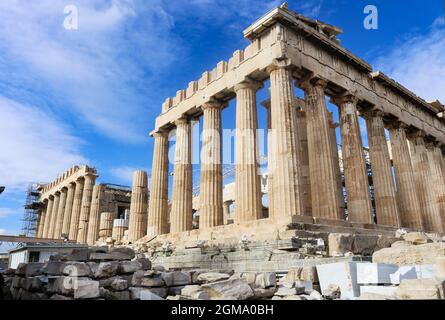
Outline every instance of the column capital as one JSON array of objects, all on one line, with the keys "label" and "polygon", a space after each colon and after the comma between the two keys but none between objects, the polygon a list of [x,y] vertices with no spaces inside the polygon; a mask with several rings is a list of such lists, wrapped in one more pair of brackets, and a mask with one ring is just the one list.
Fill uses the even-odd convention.
[{"label": "column capital", "polygon": [[226,103],[223,102],[215,99],[213,99],[206,102],[201,105],[201,108],[203,111],[207,109],[220,109],[224,107]]},{"label": "column capital", "polygon": [[373,108],[363,109],[360,111],[365,119],[377,118],[381,118],[383,119],[386,114],[383,110],[383,109],[376,107],[371,107]]},{"label": "column capital", "polygon": [[157,131],[153,133],[152,132],[152,136],[155,138],[163,138],[167,137],[168,133],[166,130],[161,129]]},{"label": "column capital", "polygon": [[410,127],[407,124],[397,119],[390,122],[388,122],[388,128],[391,129],[402,129],[406,130]]},{"label": "column capital", "polygon": [[253,90],[256,91],[264,87],[263,83],[255,80],[250,79],[246,79],[240,83],[235,85],[234,87],[234,91],[237,92],[240,90],[248,88]]},{"label": "column capital", "polygon": [[331,103],[335,104],[339,106],[346,103],[352,103],[357,104],[359,100],[353,93],[349,92],[345,92],[345,93],[330,98]]},{"label": "column capital", "polygon": [[177,119],[173,122],[177,128],[178,127],[181,125],[188,124],[190,123],[190,118],[185,116],[183,116]]},{"label": "column capital", "polygon": [[286,59],[274,59],[273,63],[267,67],[266,68],[266,72],[270,74],[272,72],[276,70],[283,69],[290,69],[292,66],[290,59]]},{"label": "column capital", "polygon": [[310,76],[300,81],[296,81],[296,85],[304,90],[306,90],[310,88],[311,87],[318,87],[323,89],[324,90],[325,90],[328,84],[328,82],[327,80],[322,78],[323,77],[315,76]]},{"label": "column capital", "polygon": [[425,131],[416,129],[414,129],[407,132],[407,138],[411,140],[414,140],[419,141],[419,139],[423,140],[425,142],[426,135]]}]

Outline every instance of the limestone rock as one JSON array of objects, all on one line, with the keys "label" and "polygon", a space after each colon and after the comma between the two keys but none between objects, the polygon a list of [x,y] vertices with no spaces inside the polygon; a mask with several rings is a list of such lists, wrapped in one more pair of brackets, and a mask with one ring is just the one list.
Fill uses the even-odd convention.
[{"label": "limestone rock", "polygon": [[280,297],[296,295],[297,293],[297,289],[296,291],[295,287],[291,288],[281,287],[279,287],[275,294],[277,296],[282,296]]},{"label": "limestone rock", "polygon": [[[299,280],[306,281],[313,283],[319,282],[317,271],[315,266],[304,266],[301,270]],[[299,279],[294,279],[297,280]]]},{"label": "limestone rock", "polygon": [[314,290],[310,293],[309,298],[311,300],[323,300],[323,296],[316,290]]},{"label": "limestone rock", "polygon": [[130,292],[128,291],[111,291],[104,288],[100,288],[100,297],[104,298],[106,300],[130,300]]},{"label": "limestone rock", "polygon": [[43,273],[47,275],[57,276],[64,275],[65,262],[59,261],[53,261],[49,260],[51,261],[46,262],[43,267],[42,270]]},{"label": "limestone rock", "polygon": [[445,243],[425,243],[427,244],[413,245],[406,245],[387,248],[374,252],[372,259],[373,263],[380,263],[402,265],[429,264],[435,264],[438,257],[445,257]]},{"label": "limestone rock", "polygon": [[211,300],[227,299],[236,300],[245,300],[253,296],[254,294],[246,279],[240,278],[242,279],[230,279],[217,282],[210,283],[202,285],[203,290],[206,292]]},{"label": "limestone rock", "polygon": [[395,298],[393,297],[380,294],[368,292],[365,292],[360,295],[359,300],[394,300]]},{"label": "limestone rock", "polygon": [[91,274],[91,270],[88,264],[87,264],[83,262],[66,262],[65,264],[61,266],[62,268],[62,272],[64,275],[82,277],[89,277]]},{"label": "limestone rock", "polygon": [[113,290],[118,291],[122,291],[126,290],[129,286],[127,280],[117,278],[113,280],[110,286]]},{"label": "limestone rock", "polygon": [[440,257],[436,259],[436,272],[438,277],[445,278],[445,257]]},{"label": "limestone rock", "polygon": [[256,299],[267,299],[273,297],[278,288],[275,287],[271,287],[267,288],[254,288],[253,290],[254,294],[253,298]]},{"label": "limestone rock", "polygon": [[404,240],[411,243],[415,245],[424,244],[429,243],[427,242],[432,242],[424,232],[412,232],[405,234],[403,237]]},{"label": "limestone rock", "polygon": [[195,294],[202,291],[203,289],[198,285],[186,285],[188,286],[184,286],[184,287],[181,291],[181,295],[184,296],[191,297]]},{"label": "limestone rock", "polygon": [[117,274],[117,273],[119,266],[119,262],[114,261],[112,262],[103,262],[99,263],[95,269],[96,270],[92,270],[93,274],[94,274],[93,277],[97,279],[111,277]]},{"label": "limestone rock", "polygon": [[328,299],[332,300],[336,299],[340,299],[341,295],[341,290],[339,286],[334,284],[330,284],[324,291],[324,292],[323,296]]},{"label": "limestone rock", "polygon": [[174,271],[172,272],[163,272],[162,274],[162,278],[167,286],[175,286],[186,285],[191,284],[191,276],[190,272],[182,271]]},{"label": "limestone rock", "polygon": [[100,282],[91,280],[85,279],[81,279],[76,281],[76,285],[74,289],[74,299],[87,299],[98,298],[100,295],[99,287],[99,283]]},{"label": "limestone rock", "polygon": [[297,291],[297,294],[301,294],[306,293],[310,294],[311,293],[313,289],[313,285],[311,281],[305,281],[299,280],[295,282],[295,287]]},{"label": "limestone rock", "polygon": [[139,258],[135,260],[140,263],[142,267],[141,266],[142,270],[150,270],[152,268],[152,264],[150,260],[147,258]]},{"label": "limestone rock", "polygon": [[22,276],[30,277],[42,274],[42,269],[44,265],[43,263],[31,263],[23,264],[25,263],[20,263],[15,273]]},{"label": "limestone rock", "polygon": [[330,233],[328,237],[328,241],[329,255],[330,256],[334,257],[343,256],[347,253],[353,251],[354,235],[350,234],[336,233]]},{"label": "limestone rock", "polygon": [[44,286],[48,284],[48,279],[47,277],[42,275],[43,276],[32,277],[28,277],[24,279],[23,284],[22,282],[23,287],[26,291],[33,292],[43,291]]},{"label": "limestone rock", "polygon": [[108,252],[104,253],[100,252],[94,252],[90,253],[89,260],[98,261],[103,261],[124,260],[131,260],[135,257],[135,253],[132,249],[124,247],[120,247],[116,248],[111,248]]},{"label": "limestone rock", "polygon": [[284,281],[294,282],[301,279],[301,276],[303,268],[301,267],[298,267],[290,269],[284,278]]},{"label": "limestone rock", "polygon": [[283,299],[284,300],[308,300],[302,295],[292,295],[288,296],[284,296]]},{"label": "limestone rock", "polygon": [[269,272],[265,273],[261,273],[256,276],[255,282],[255,286],[259,288],[263,288],[263,289],[276,286],[277,282],[276,275],[274,272]]},{"label": "limestone rock", "polygon": [[398,299],[413,299],[418,300],[429,299],[427,300],[436,299],[445,299],[444,291],[445,289],[445,281],[442,279],[437,278],[437,279],[432,278],[432,279],[404,279],[396,290],[395,294]]},{"label": "limestone rock", "polygon": [[378,247],[378,242],[379,236],[369,235],[356,234],[353,238],[354,238],[352,249],[352,253],[366,256],[370,256]]},{"label": "limestone rock", "polygon": [[52,293],[54,293],[66,296],[72,296],[74,292],[74,287],[75,287],[78,280],[76,277],[65,277],[61,276],[63,277],[48,277],[48,281],[47,292]]},{"label": "limestone rock", "polygon": [[144,290],[140,292],[140,300],[163,300],[165,299],[149,290]]},{"label": "limestone rock", "polygon": [[204,273],[200,274],[197,278],[198,282],[203,283],[215,282],[217,281],[226,280],[230,278],[230,275],[228,274],[222,273],[210,272],[208,273]]},{"label": "limestone rock", "polygon": [[143,266],[139,261],[120,261],[119,264],[118,273],[121,274],[126,274],[133,273],[139,270],[142,270]]}]

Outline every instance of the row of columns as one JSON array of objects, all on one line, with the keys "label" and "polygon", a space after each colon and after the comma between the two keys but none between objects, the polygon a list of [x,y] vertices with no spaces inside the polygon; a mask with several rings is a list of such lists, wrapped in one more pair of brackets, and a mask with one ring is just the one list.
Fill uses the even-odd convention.
[{"label": "row of columns", "polygon": [[[338,158],[335,127],[326,105],[326,80],[313,78],[297,84],[305,91],[305,110],[296,109],[292,72],[286,64],[278,64],[269,68],[271,101],[268,110],[269,146],[269,216],[274,219],[294,215],[311,215],[316,218],[330,220],[344,220],[343,189]],[[386,123],[385,114],[378,108],[374,107],[360,111],[366,121],[373,183],[375,194],[375,207],[377,224],[439,232],[443,231],[445,219],[445,188],[443,156],[440,147],[433,143],[426,144],[424,135],[412,131],[401,122]],[[236,114],[235,181],[236,222],[255,220],[261,218],[261,193],[256,132],[257,128],[256,92],[262,85],[252,80],[247,80],[234,87],[237,103]],[[352,223],[369,224],[374,223],[370,194],[369,182],[358,115],[358,100],[350,92],[331,99],[339,107],[342,153],[347,199],[347,220]],[[223,224],[221,114],[223,103],[213,100],[202,105],[203,119],[203,136],[201,160],[200,203],[200,228],[209,228]],[[170,233],[191,230],[192,206],[191,130],[190,120],[185,117],[176,121],[176,140]],[[152,236],[167,233],[168,178],[168,132],[159,131],[154,134],[155,143],[147,231]],[[393,157],[392,165],[386,137],[385,127],[389,130]]]},{"label": "row of columns", "polygon": [[[95,186],[96,175],[88,174],[58,191],[54,194],[43,200],[43,206],[36,235],[38,238],[51,239],[59,239],[65,234],[69,239],[82,243],[94,243],[92,239],[97,238],[98,220],[98,202],[99,193],[104,186]],[[94,188],[95,200],[92,208],[93,192]]]}]

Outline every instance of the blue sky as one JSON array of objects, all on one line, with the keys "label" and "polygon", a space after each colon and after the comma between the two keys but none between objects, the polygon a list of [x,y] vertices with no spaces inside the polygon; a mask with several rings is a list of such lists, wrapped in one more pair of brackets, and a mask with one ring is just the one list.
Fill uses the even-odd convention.
[{"label": "blue sky", "polygon": [[[0,5],[0,183],[8,188],[0,197],[0,234],[16,234],[20,230],[23,211],[24,191],[29,182],[49,182],[71,165],[85,163],[97,167],[100,175],[99,181],[130,185],[131,171],[138,169],[150,170],[153,142],[148,135],[166,97],[175,95],[177,90],[185,88],[190,81],[198,79],[205,70],[210,70],[221,60],[227,60],[235,50],[244,48],[248,43],[242,36],[243,29],[269,9],[280,4],[282,1],[218,0],[152,0],[148,1],[138,0],[1,0]],[[382,70],[427,100],[438,99],[445,101],[445,47],[444,4],[442,0],[375,0],[289,0],[289,7],[299,12],[342,28],[344,33],[339,36],[344,46],[373,65],[375,70]],[[370,4],[376,5],[379,10],[379,30],[367,30],[363,27],[364,7]],[[69,3],[79,8],[79,30],[63,29],[64,7]],[[223,127],[234,128],[234,103],[223,114]],[[265,128],[265,111],[259,108],[260,127]],[[266,97],[267,85],[258,95],[260,101]]]}]

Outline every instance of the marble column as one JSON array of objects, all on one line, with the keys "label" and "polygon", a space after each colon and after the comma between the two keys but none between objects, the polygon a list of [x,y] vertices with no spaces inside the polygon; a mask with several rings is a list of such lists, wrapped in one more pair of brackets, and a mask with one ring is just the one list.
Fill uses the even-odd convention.
[{"label": "marble column", "polygon": [[425,231],[429,231],[443,233],[443,226],[436,195],[436,187],[431,184],[434,178],[431,171],[424,138],[425,138],[425,133],[418,131],[417,132],[410,134],[409,137],[411,148],[411,156],[415,180],[423,219],[423,224]]},{"label": "marble column", "polygon": [[99,226],[100,222],[101,204],[102,199],[104,190],[105,190],[105,186],[101,184],[97,184],[99,185],[94,185],[92,194],[92,198],[90,214],[88,225],[87,240],[87,244],[91,246],[95,244],[99,237]]},{"label": "marble column", "polygon": [[192,193],[192,153],[192,143],[191,134],[192,130],[190,120],[186,118],[182,118],[175,121],[176,129],[176,140],[174,166],[172,200],[170,223],[170,233],[184,232],[192,229],[193,208],[192,203],[193,198]]},{"label": "marble column", "polygon": [[46,214],[43,227],[42,238],[47,239],[45,238],[49,238],[48,233],[49,235],[49,230],[52,212],[54,201],[54,197],[52,196],[51,195],[48,199],[47,207],[46,210]]},{"label": "marble column", "polygon": [[224,223],[224,225],[227,225],[229,221],[230,217],[230,206],[232,202],[233,201],[225,201],[223,204]]},{"label": "marble column", "polygon": [[54,196],[54,202],[52,210],[50,225],[48,231],[48,238],[53,239],[54,239],[56,228],[57,218],[60,200],[60,192],[56,192]]},{"label": "marble column", "polygon": [[369,188],[369,182],[368,178],[361,134],[357,113],[357,100],[353,96],[349,94],[335,100],[339,107],[340,113],[340,124],[342,147],[342,155],[345,181],[345,185],[347,196],[348,222],[367,223],[372,223],[372,212]]},{"label": "marble column", "polygon": [[272,185],[268,185],[272,190],[274,212],[269,213],[271,218],[278,219],[281,217],[296,215],[305,215],[302,191],[302,179],[300,158],[298,154],[300,150],[300,141],[298,129],[296,127],[295,96],[293,88],[291,70],[284,66],[277,65],[269,68],[268,70],[270,74],[271,116],[272,137],[271,146],[272,150],[269,165],[269,171],[273,176]]},{"label": "marble column", "polygon": [[102,212],[100,216],[99,232],[99,236],[100,238],[105,239],[109,237],[112,237],[113,223],[114,220],[116,216],[116,214],[111,212]]},{"label": "marble column", "polygon": [[55,227],[55,230],[53,236],[54,239],[58,239],[61,238],[64,215],[66,205],[67,195],[67,190],[68,189],[64,188],[60,191],[60,198]]},{"label": "marble column", "polygon": [[133,174],[132,189],[130,209],[129,225],[128,240],[132,242],[136,241],[144,237],[147,233],[147,215],[148,213],[147,209],[148,203],[148,179],[146,171],[135,171]]},{"label": "marble column", "polygon": [[338,197],[339,209],[343,218],[346,207],[343,189],[343,179],[340,165],[340,161],[339,152],[336,133],[336,128],[340,125],[334,121],[333,114],[332,112],[329,112],[330,136],[330,144],[332,148],[332,167],[334,171],[334,174],[336,178],[336,184],[337,188],[336,193]]},{"label": "marble column", "polygon": [[87,240],[87,236],[89,219],[92,199],[92,195],[93,189],[95,182],[96,176],[88,173],[85,177],[84,189],[83,190],[81,210],[80,212],[79,227],[77,238],[77,243],[85,244]]},{"label": "marble column", "polygon": [[153,135],[155,140],[154,145],[151,180],[150,194],[148,220],[147,235],[154,236],[167,233],[168,231],[167,217],[168,213],[167,211],[168,205],[168,172],[169,168],[168,151],[169,144],[168,141],[168,134],[165,132],[158,132]]},{"label": "marble column", "polygon": [[68,184],[68,189],[66,202],[64,215],[63,220],[62,229],[61,233],[64,235],[69,236],[70,226],[72,213],[74,197],[75,189],[75,184],[73,183]]},{"label": "marble column", "polygon": [[222,104],[215,101],[206,103],[202,106],[203,114],[202,148],[201,157],[201,161],[200,200],[200,209],[199,228],[204,229],[209,228],[223,224],[223,190],[222,167],[222,141],[221,114]]},{"label": "marble column", "polygon": [[435,198],[437,206],[438,206],[442,223],[442,228],[445,229],[445,177],[444,172],[442,172],[441,154],[440,150],[434,142],[427,143],[427,155],[431,172],[431,180],[430,184],[435,191]]},{"label": "marble column", "polygon": [[367,128],[369,149],[374,190],[374,194],[377,220],[377,224],[381,225],[397,227],[401,227],[399,214],[397,206],[396,196],[391,162],[388,147],[383,119],[383,111],[375,110],[365,114]]},{"label": "marble column", "polygon": [[339,197],[337,193],[337,178],[333,164],[333,149],[331,145],[329,115],[326,106],[325,94],[326,82],[320,79],[314,79],[301,84],[305,91],[307,131],[308,137],[308,146],[311,186],[312,208],[312,214],[314,217],[332,220],[339,220],[343,219],[343,215],[340,210]]},{"label": "marble column", "polygon": [[256,103],[256,93],[262,84],[251,81],[246,81],[235,86],[236,98],[236,123],[235,146],[235,201],[236,205],[235,216],[235,222],[242,222],[260,219],[262,218],[262,196],[261,189],[258,153],[257,134],[258,125]]},{"label": "marble column", "polygon": [[42,238],[43,234],[44,226],[47,210],[48,201],[47,200],[43,200],[45,201],[42,201],[42,208],[39,217],[37,227],[38,225],[38,227],[36,234],[37,239],[38,238]]},{"label": "marble column", "polygon": [[69,240],[77,241],[77,238],[79,228],[80,214],[82,205],[82,201],[84,185],[84,179],[82,178],[78,180],[77,179],[75,190],[73,202],[72,212],[69,233]]},{"label": "marble column", "polygon": [[423,225],[421,212],[411,160],[406,135],[407,126],[402,123],[395,123],[389,127],[391,145],[396,183],[396,198],[400,216],[401,226],[407,228],[418,230],[423,230]]}]

